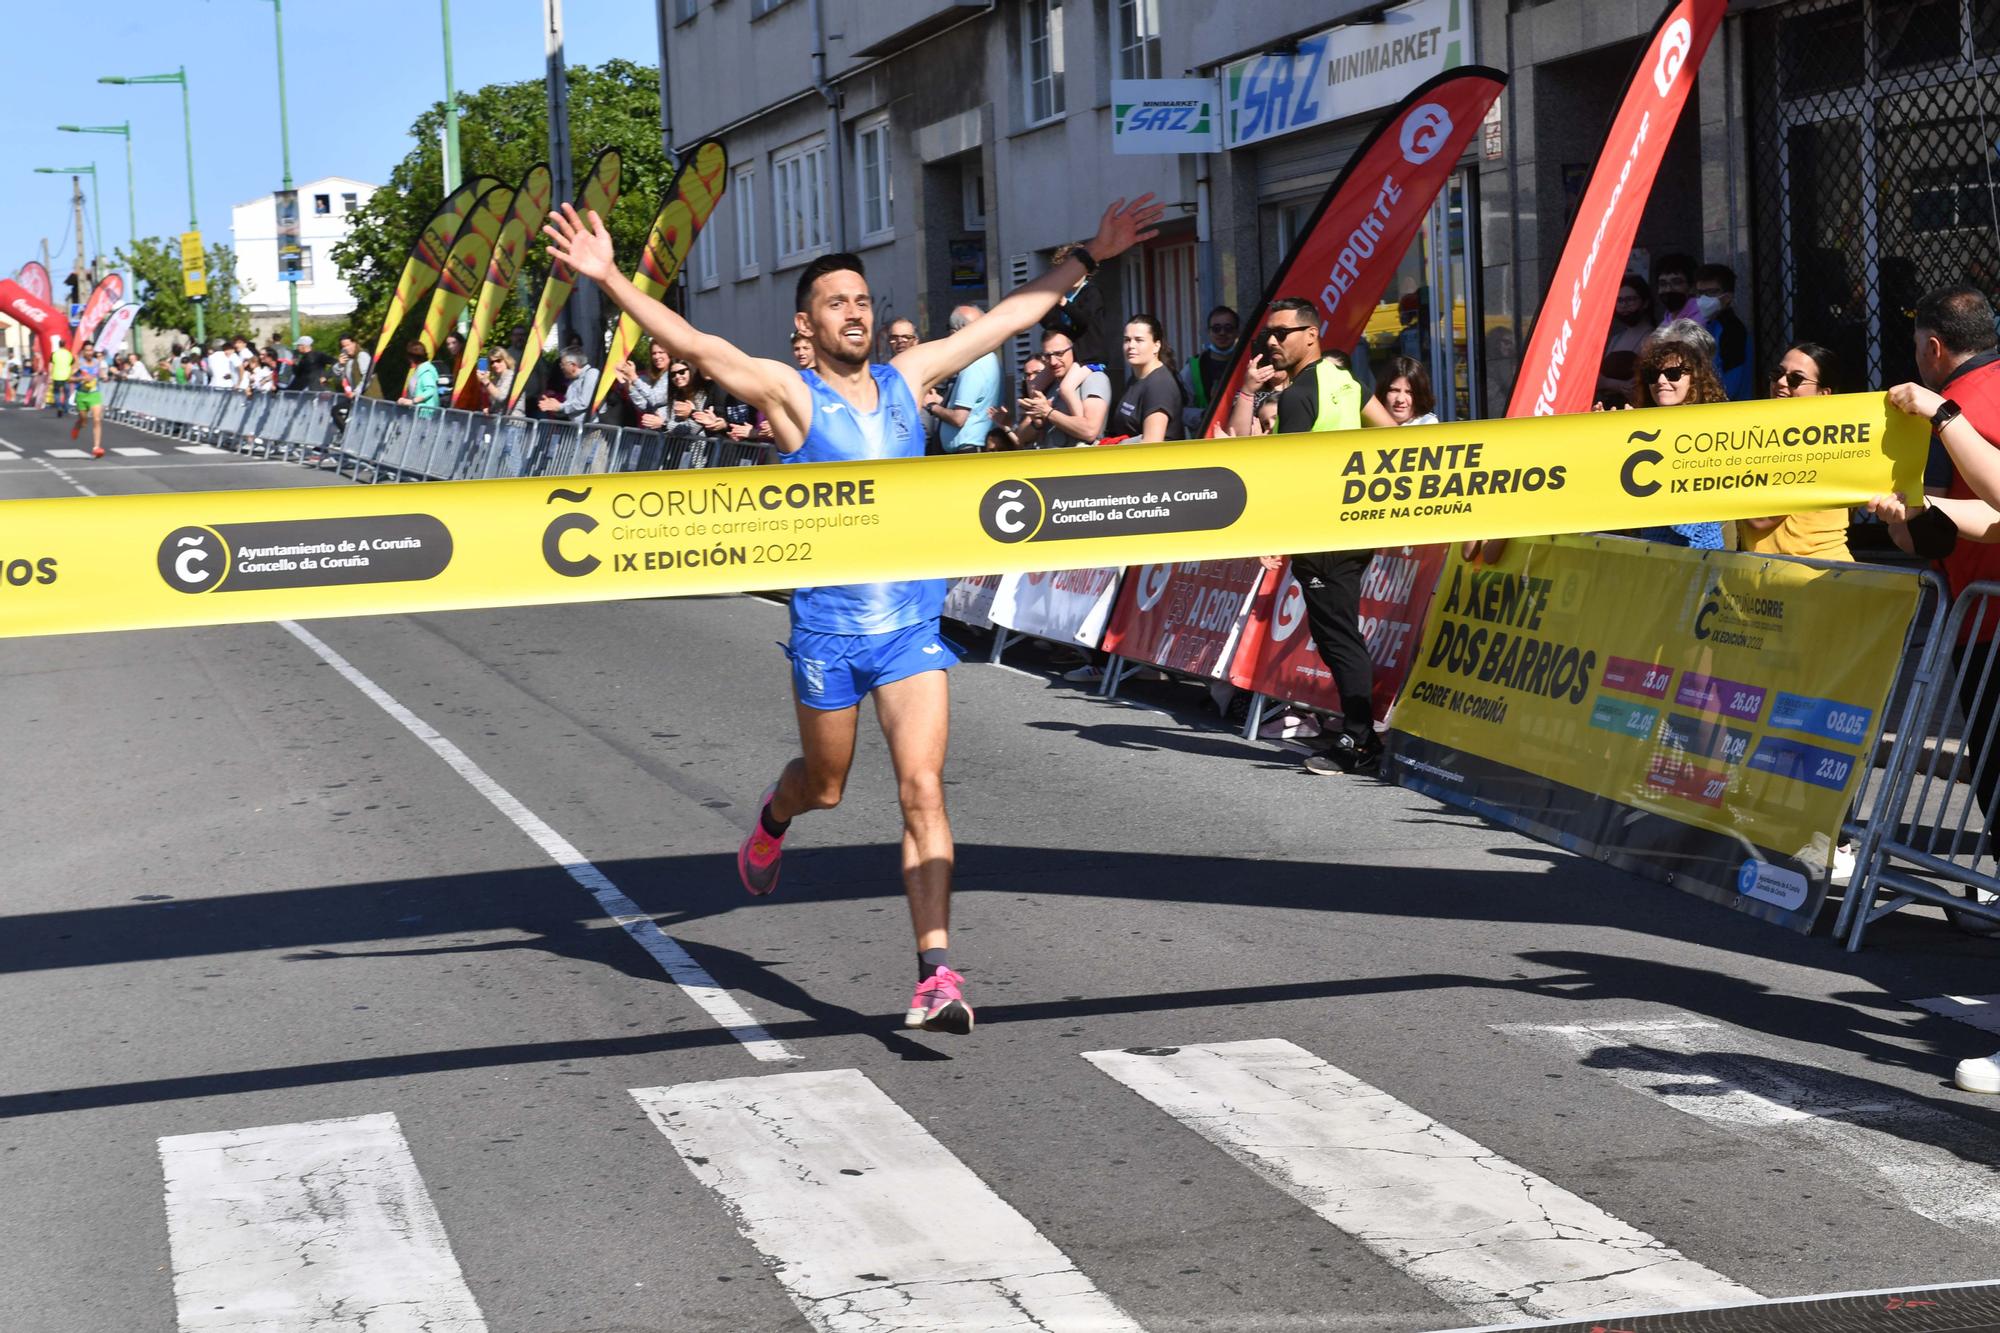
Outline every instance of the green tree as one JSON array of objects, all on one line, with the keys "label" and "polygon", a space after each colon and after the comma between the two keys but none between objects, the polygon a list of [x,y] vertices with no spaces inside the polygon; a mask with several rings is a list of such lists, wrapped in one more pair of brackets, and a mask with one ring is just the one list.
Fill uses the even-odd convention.
[{"label": "green tree", "polygon": [[[619,58],[598,66],[567,69],[573,178],[579,182],[600,149],[618,147],[622,161],[620,201],[608,221],[622,261],[635,266],[670,176],[658,129],[657,69]],[[391,170],[388,182],[352,215],[351,231],[331,252],[358,302],[350,323],[370,343],[377,334],[412,244],[442,198],[442,101],[427,106],[411,127],[412,151]],[[545,83],[537,79],[487,86],[459,96],[462,176],[489,175],[511,186],[548,153]],[[538,233],[529,247],[517,288],[523,299],[507,303],[495,321],[496,341],[527,322],[549,263]]]},{"label": "green tree", "polygon": [[[180,332],[187,343],[193,343],[196,304],[183,295],[179,239],[153,237],[134,241],[134,252],[119,251],[118,262],[132,275],[136,291],[131,297],[140,303],[139,322],[153,329]],[[210,337],[248,336],[251,331],[248,313],[241,300],[235,272],[235,257],[232,248],[217,244],[208,250],[208,298],[203,302],[206,331]]]}]

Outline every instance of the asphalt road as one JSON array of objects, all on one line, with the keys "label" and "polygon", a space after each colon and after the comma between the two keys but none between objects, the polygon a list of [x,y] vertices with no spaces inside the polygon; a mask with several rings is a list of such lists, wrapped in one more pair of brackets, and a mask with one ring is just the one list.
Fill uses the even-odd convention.
[{"label": "asphalt road", "polygon": [[[1650,1307],[1618,1285],[1643,1268],[1675,1293],[1793,1296],[2000,1277],[2000,1106],[1950,1089],[1950,1065],[2000,1039],[1907,1006],[1915,997],[1991,992],[1996,947],[1917,916],[1885,922],[1858,957],[1518,837],[1376,781],[1307,776],[1288,753],[1213,729],[1189,686],[1140,686],[1141,705],[1090,699],[1023,647],[1017,668],[956,668],[949,796],[960,848],[954,954],[981,1022],[965,1039],[900,1030],[914,971],[897,870],[895,790],[879,734],[865,728],[847,804],[798,822],[778,896],[753,903],[736,884],[731,856],[794,739],[778,604],[716,598],[317,622],[305,626],[354,676],[279,625],[0,641],[4,926],[0,931],[0,1327],[15,1333],[196,1329],[773,1330],[934,1327],[1431,1330]],[[108,460],[65,458],[66,422],[0,410],[0,498],[353,483],[107,427]],[[1501,1171],[1549,1235],[1508,1248],[1507,1191],[1477,1183]],[[372,1292],[309,1324],[285,1311],[316,1283]],[[767,1059],[710,1013],[733,1001],[791,1058]],[[358,674],[442,739],[429,744],[356,684]],[[1603,1284],[1602,1304],[1564,1304],[1569,1280]],[[642,914],[620,926],[602,905],[622,892]]]}]

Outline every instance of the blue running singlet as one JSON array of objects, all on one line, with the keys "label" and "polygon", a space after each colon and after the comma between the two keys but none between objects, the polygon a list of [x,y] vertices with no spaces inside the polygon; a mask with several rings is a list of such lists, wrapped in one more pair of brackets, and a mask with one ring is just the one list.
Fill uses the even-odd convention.
[{"label": "blue running singlet", "polygon": [[[869,365],[879,393],[875,412],[861,413],[810,368],[800,372],[811,394],[812,422],[801,449],[779,458],[782,463],[808,463],[923,456],[925,439],[914,394],[902,374],[889,365]],[[790,607],[793,628],[822,634],[871,635],[888,633],[938,619],[947,587],[945,580],[916,580],[796,589]]]}]

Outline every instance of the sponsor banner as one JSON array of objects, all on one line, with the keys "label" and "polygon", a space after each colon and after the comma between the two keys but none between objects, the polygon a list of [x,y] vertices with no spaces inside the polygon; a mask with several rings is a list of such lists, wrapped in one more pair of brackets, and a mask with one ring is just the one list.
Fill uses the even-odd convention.
[{"label": "sponsor banner", "polygon": [[77,347],[94,340],[101,326],[124,297],[125,287],[123,277],[115,272],[103,277],[90,292],[76,326],[74,342]]},{"label": "sponsor banner", "polygon": [[942,615],[946,618],[978,628],[992,628],[991,609],[1003,576],[997,575],[971,575],[952,579],[947,590]]},{"label": "sponsor banner", "polygon": [[[643,293],[656,299],[663,299],[692,249],[700,229],[710,217],[727,184],[728,166],[725,148],[715,140],[703,140],[685,154],[666,193],[665,200],[650,232],[632,283]],[[600,407],[617,378],[608,371],[623,364],[637,345],[641,331],[632,315],[621,313],[604,363],[607,373],[600,376],[590,408],[593,413]]]},{"label": "sponsor banner", "polygon": [[179,236],[184,296],[190,299],[205,299],[208,294],[205,252],[203,248],[201,233],[196,229]]},{"label": "sponsor banner", "polygon": [[1471,5],[1458,0],[1419,0],[1385,12],[1376,23],[1335,26],[1285,48],[1231,63],[1223,69],[1223,147],[1232,149],[1298,131],[1343,120],[1395,102],[1408,88],[1468,63],[1472,51]]},{"label": "sponsor banner", "polygon": [[1182,79],[1112,80],[1113,154],[1168,154],[1216,152],[1220,147],[1220,123],[1218,87],[1215,79]]},{"label": "sponsor banner", "polygon": [[22,288],[45,304],[53,304],[53,287],[47,268],[38,261],[30,261],[21,268],[14,279]]},{"label": "sponsor banner", "polygon": [[444,338],[480,291],[505,222],[511,211],[514,191],[499,185],[482,195],[473,205],[447,255],[418,336],[427,357],[434,356],[443,345]]},{"label": "sponsor banner", "polygon": [[126,340],[139,311],[139,305],[133,301],[118,305],[107,318],[98,336],[98,349],[103,355],[111,356],[123,351]]},{"label": "sponsor banner", "polygon": [[[551,491],[542,478],[425,485],[423,507],[447,526],[458,554],[433,581],[191,598],[153,569],[159,542],[180,527],[398,513],[408,488],[355,488],[0,501],[10,558],[56,558],[61,580],[31,589],[0,587],[0,635],[722,592],[1083,567],[1112,567],[1102,579],[1063,580],[1108,614],[1118,568],[1135,563],[1243,558],[1274,550],[1348,549],[1743,517],[1847,506],[1887,491],[1920,494],[1929,423],[1891,411],[1880,393],[1248,439],[849,462],[573,479]],[[1004,614],[1031,598],[1023,579],[996,594],[994,620],[1032,633],[1050,632]]]},{"label": "sponsor banner", "polygon": [[1095,648],[1101,641],[1120,580],[1120,567],[1013,573],[1000,578],[989,613],[993,625],[1046,639]]},{"label": "sponsor banner", "polygon": [[527,172],[515,190],[510,211],[497,240],[474,305],[466,340],[466,346],[450,396],[453,406],[478,410],[487,407],[486,395],[476,376],[477,363],[499,312],[511,296],[515,279],[533,235],[538,233],[549,211],[553,188],[552,173],[546,163],[538,163]]},{"label": "sponsor banner", "polygon": [[[1230,664],[1230,683],[1269,697],[1340,713],[1342,698],[1307,626],[1303,593],[1287,562],[1280,575],[1270,576],[1252,605],[1242,642]],[[1442,545],[1390,547],[1377,551],[1362,581],[1358,617],[1373,667],[1371,691],[1377,719],[1388,720],[1419,647],[1421,630],[1447,549]]]},{"label": "sponsor banner", "polygon": [[303,255],[297,190],[289,189],[276,191],[273,196],[276,218],[276,238],[279,281],[297,283],[303,279]]},{"label": "sponsor banner", "polygon": [[383,355],[411,310],[435,284],[466,217],[475,202],[498,183],[490,177],[475,176],[449,193],[421,230],[409,254],[385,314],[370,366],[379,369]]},{"label": "sponsor banner", "polygon": [[[511,414],[533,379],[533,361],[542,356],[545,343],[575,287],[575,275],[566,264],[553,260],[542,287],[525,344],[524,363],[518,367],[505,410]],[[585,218],[593,211],[607,220],[618,202],[621,176],[621,158],[616,148],[605,148],[598,153],[585,177],[576,207]],[[539,226],[531,235],[531,240],[542,240]]]},{"label": "sponsor banner", "polygon": [[[1507,83],[1504,73],[1474,65],[1430,81],[1415,89],[1354,154],[1301,230],[1301,238],[1282,263],[1245,329],[1255,331],[1272,302],[1280,297],[1307,294],[1314,298],[1320,314],[1323,346],[1337,350],[1356,347],[1403,258],[1485,114]],[[1222,386],[1211,395],[1208,415],[1199,434],[1212,435],[1226,422],[1227,412],[1244,379],[1254,340],[1246,335],[1239,343]]]},{"label": "sponsor banner", "polygon": [[[1540,837],[1801,931],[1809,930],[1826,895],[1826,865],[1871,754],[1920,588],[1909,575],[1866,567],[1831,570],[1746,554],[1693,551],[1605,537],[1512,542],[1496,565],[1472,565],[1450,556],[1423,632],[1421,651],[1395,715],[1395,769],[1401,782]],[[1829,651],[1837,645],[1871,645],[1872,651]]]},{"label": "sponsor banner", "polygon": [[1187,674],[1219,679],[1230,661],[1264,571],[1259,562],[1253,559],[1142,565],[1128,571],[1102,643],[1107,653]]},{"label": "sponsor banner", "polygon": [[70,326],[67,317],[47,299],[34,294],[15,280],[0,279],[0,314],[35,331],[37,355],[45,358],[50,349],[50,340],[55,337],[68,338]]},{"label": "sponsor banner", "polygon": [[1589,410],[1618,289],[1660,163],[1710,41],[1724,15],[1727,0],[1676,0],[1662,17],[1634,76],[1583,194],[1546,295],[1525,346],[1507,415],[1541,417]]}]

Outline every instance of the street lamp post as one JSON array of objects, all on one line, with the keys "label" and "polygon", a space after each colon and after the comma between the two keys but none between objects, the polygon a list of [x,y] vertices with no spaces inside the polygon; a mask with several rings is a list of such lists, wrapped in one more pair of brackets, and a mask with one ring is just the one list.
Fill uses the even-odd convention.
[{"label": "street lamp post", "polygon": [[[102,248],[101,208],[96,167],[94,162],[90,165],[67,168],[57,168],[37,167],[33,169],[37,174],[77,175],[89,175],[92,180],[91,195],[93,215],[93,225],[97,232],[100,252]],[[92,267],[92,279],[96,280],[95,263]]]},{"label": "street lamp post", "polygon": [[[117,134],[124,138],[127,163],[128,197],[128,263],[136,257],[136,210],[132,146],[130,125],[128,121],[117,126],[92,126],[58,125],[58,130],[64,132],[98,134]],[[133,329],[134,351],[143,351],[142,337],[136,325]],[[136,299],[136,272],[132,276],[132,298]]]},{"label": "street lamp post", "polygon": [[[282,190],[292,192],[293,184],[289,156],[288,112],[285,85],[282,10],[282,0],[269,0],[273,5],[276,30],[276,61],[281,129],[281,147],[283,166]],[[286,283],[289,293],[289,327],[291,344],[296,345],[300,336],[297,280]],[[296,200],[294,200],[294,216],[296,217]],[[447,42],[447,61],[450,49]]]},{"label": "street lamp post", "polygon": [[[182,93],[190,216],[190,231],[199,231],[198,214],[196,204],[190,104],[187,76],[183,65],[174,73],[132,77],[108,76],[99,78],[100,83],[116,85],[163,84],[178,84]],[[198,344],[206,344],[204,302],[197,298],[193,303],[195,307],[196,339]]]},{"label": "street lamp post", "polygon": [[460,177],[460,153],[458,116],[453,75],[450,0],[440,0],[441,6],[445,86],[444,123],[445,134],[444,157],[444,188],[447,196],[458,186]]}]

